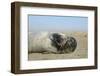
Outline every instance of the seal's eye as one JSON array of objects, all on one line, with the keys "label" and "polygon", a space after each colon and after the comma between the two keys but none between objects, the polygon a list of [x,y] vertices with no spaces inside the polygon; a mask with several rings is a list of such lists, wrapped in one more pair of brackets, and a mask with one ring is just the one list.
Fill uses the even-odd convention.
[{"label": "seal's eye", "polygon": [[63,40],[64,39],[58,38],[57,41],[59,43],[61,43]]},{"label": "seal's eye", "polygon": [[61,37],[62,36],[56,33],[53,34],[53,38],[56,42],[60,43],[62,41]]}]

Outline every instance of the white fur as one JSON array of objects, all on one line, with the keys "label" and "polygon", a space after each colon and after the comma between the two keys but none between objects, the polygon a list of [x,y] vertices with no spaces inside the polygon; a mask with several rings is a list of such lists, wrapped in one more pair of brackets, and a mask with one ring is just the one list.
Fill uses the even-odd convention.
[{"label": "white fur", "polygon": [[57,51],[57,49],[51,45],[50,35],[51,33],[46,32],[43,32],[39,33],[34,36],[32,36],[32,33],[29,33],[29,52],[41,52],[45,51],[48,52],[52,52],[56,53]]}]

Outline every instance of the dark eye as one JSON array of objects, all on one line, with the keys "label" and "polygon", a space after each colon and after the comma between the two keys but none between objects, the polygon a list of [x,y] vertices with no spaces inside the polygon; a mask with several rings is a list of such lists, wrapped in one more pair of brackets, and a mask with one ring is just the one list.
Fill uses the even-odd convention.
[{"label": "dark eye", "polygon": [[61,42],[61,40],[59,38],[55,40],[57,40],[57,42]]}]

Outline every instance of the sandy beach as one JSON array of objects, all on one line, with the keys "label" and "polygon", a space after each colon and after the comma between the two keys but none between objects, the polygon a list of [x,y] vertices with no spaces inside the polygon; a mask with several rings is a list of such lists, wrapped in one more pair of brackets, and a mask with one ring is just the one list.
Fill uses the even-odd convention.
[{"label": "sandy beach", "polygon": [[63,34],[67,34],[69,36],[70,36],[74,37],[77,41],[77,46],[76,50],[72,53],[60,54],[50,54],[52,53],[48,54],[36,53],[29,53],[28,56],[28,60],[49,60],[62,59],[76,59],[83,58],[87,58],[88,54],[88,43],[87,39],[88,41],[88,36],[87,32],[70,32],[66,33]]}]

